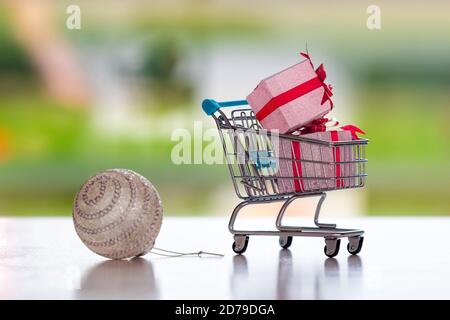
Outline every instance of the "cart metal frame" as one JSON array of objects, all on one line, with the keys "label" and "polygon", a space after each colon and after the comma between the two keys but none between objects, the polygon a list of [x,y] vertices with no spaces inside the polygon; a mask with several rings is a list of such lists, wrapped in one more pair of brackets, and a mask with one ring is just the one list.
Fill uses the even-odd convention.
[{"label": "cart metal frame", "polygon": [[[306,138],[299,135],[285,135],[263,129],[257,120],[254,113],[247,105],[247,100],[220,102],[211,99],[207,99],[202,102],[202,107],[206,114],[213,117],[216,123],[223,146],[225,156],[236,194],[243,201],[236,206],[230,218],[228,228],[230,232],[234,236],[233,251],[239,255],[246,251],[250,235],[278,236],[280,246],[286,250],[292,243],[293,237],[321,237],[325,239],[324,253],[329,257],[335,257],[339,251],[341,238],[348,238],[347,250],[352,254],[358,254],[362,249],[364,230],[337,228],[336,224],[319,222],[320,211],[328,191],[355,188],[364,186],[366,174],[365,167],[367,160],[365,156],[365,147],[368,143],[367,138],[349,141],[336,141],[330,142]],[[239,213],[245,206],[284,201],[279,211],[275,223],[276,230],[237,230],[234,226]],[[287,209],[294,201],[307,197],[319,197],[314,216],[314,227],[283,225],[283,219]],[[300,142],[304,151],[310,152],[311,158],[297,159],[289,148],[293,142]],[[301,177],[287,168],[304,165],[314,169]],[[325,154],[335,153],[338,148],[344,155],[344,161],[330,160]],[[298,190],[294,185],[300,183],[309,187]],[[330,167],[335,171],[332,178],[329,173]]]}]

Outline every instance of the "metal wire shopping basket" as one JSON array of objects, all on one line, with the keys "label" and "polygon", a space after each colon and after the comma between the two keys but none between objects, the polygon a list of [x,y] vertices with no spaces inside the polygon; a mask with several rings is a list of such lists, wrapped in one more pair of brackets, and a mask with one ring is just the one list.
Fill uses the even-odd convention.
[{"label": "metal wire shopping basket", "polygon": [[[229,230],[234,236],[233,251],[239,254],[243,253],[247,248],[250,235],[259,235],[278,236],[280,247],[287,248],[291,245],[293,236],[321,237],[325,239],[324,253],[330,258],[339,254],[340,238],[348,238],[349,242],[347,248],[350,254],[357,254],[361,251],[364,231],[356,229],[347,229],[337,228],[335,224],[319,223],[319,213],[327,191],[363,187],[366,175],[365,168],[367,160],[365,156],[365,147],[368,142],[367,138],[348,141],[336,141],[330,142],[291,135],[284,135],[263,129],[245,100],[222,102],[207,99],[202,102],[202,109],[215,120],[223,146],[225,157],[237,196],[243,200],[234,210],[229,221]],[[284,202],[277,216],[275,226],[277,230],[235,230],[234,225],[239,211],[245,206],[278,201]],[[287,226],[282,223],[285,212],[289,205],[298,198],[320,196],[315,212],[314,219],[315,227]],[[334,157],[337,153],[341,154],[339,158]],[[302,155],[296,154],[301,151]]]}]

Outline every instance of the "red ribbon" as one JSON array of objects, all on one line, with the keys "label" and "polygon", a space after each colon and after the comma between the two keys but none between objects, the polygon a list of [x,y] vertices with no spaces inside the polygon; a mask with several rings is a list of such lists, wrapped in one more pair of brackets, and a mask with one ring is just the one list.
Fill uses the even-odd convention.
[{"label": "red ribbon", "polygon": [[364,134],[366,133],[358,127],[354,125],[346,125],[339,127],[343,130],[350,131],[353,139],[356,140],[360,139],[359,138],[357,134],[357,133]]},{"label": "red ribbon", "polygon": [[[325,132],[328,128],[332,128],[338,126],[339,122],[335,120],[327,118],[322,118],[314,120],[300,129],[300,134],[306,134],[318,132]],[[345,131],[351,131],[352,139],[357,140],[359,139],[357,133],[364,134],[366,133],[358,127],[354,125],[347,125],[339,127],[339,128]],[[331,126],[330,123],[330,122],[335,121]]]},{"label": "red ribbon", "polygon": [[326,128],[331,126],[327,125],[328,123],[332,121],[336,121],[335,122],[331,127],[334,127],[335,126],[339,124],[339,122],[328,118],[320,118],[314,120],[308,124],[299,129],[301,135],[302,134],[306,134],[318,132],[323,132],[327,130],[328,129]]},{"label": "red ribbon", "polygon": [[[330,101],[331,108],[333,108],[333,102],[331,101],[332,91],[332,86],[324,83],[326,76],[326,72],[322,63],[315,71],[318,77],[313,78],[274,97],[256,113],[256,117],[260,122],[269,115],[275,110],[291,101],[292,101],[317,89],[323,86],[324,90],[324,93],[321,104],[322,106],[326,101]],[[301,52],[301,55],[308,59],[312,67],[313,65],[309,55],[305,53]]]},{"label": "red ribbon", "polygon": [[295,159],[296,160],[292,161],[292,166],[294,177],[298,177],[300,179],[294,179],[294,183],[295,189],[298,193],[304,191],[304,185],[302,169],[301,156],[301,149],[300,142],[296,141],[292,141],[292,153],[293,159]]},{"label": "red ribbon", "polygon": [[[332,86],[328,84],[328,85],[324,83],[324,82],[326,78],[326,72],[323,64],[321,64],[315,71],[319,79],[322,83],[322,87],[324,88],[324,93],[321,104],[323,105],[327,100],[330,101],[331,109],[334,107],[333,103],[331,99],[332,93]],[[312,61],[308,53],[300,52],[300,54],[308,60],[313,68],[314,68]]]},{"label": "red ribbon", "polygon": [[[341,176],[340,167],[340,163],[339,165],[340,159],[340,147],[334,147],[334,162],[336,163],[335,168],[335,174],[336,178],[339,178]],[[331,136],[331,141],[339,141],[338,131],[334,130],[330,132]],[[342,183],[341,179],[337,179],[336,182],[336,187],[340,188]]]}]

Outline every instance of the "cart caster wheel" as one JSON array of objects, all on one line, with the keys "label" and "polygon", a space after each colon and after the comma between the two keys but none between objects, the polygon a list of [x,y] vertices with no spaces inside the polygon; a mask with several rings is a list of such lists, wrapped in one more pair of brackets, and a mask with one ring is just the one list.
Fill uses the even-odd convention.
[{"label": "cart caster wheel", "polygon": [[249,240],[249,236],[235,236],[234,238],[235,240],[232,245],[232,248],[235,253],[240,254],[244,253],[246,251],[248,244]]},{"label": "cart caster wheel", "polygon": [[332,258],[336,256],[339,252],[340,245],[341,239],[325,239],[325,242],[326,244],[324,248],[324,252],[327,257]]},{"label": "cart caster wheel", "polygon": [[293,239],[293,237],[291,236],[280,236],[279,239],[279,243],[282,248],[285,249],[289,248],[291,246]]},{"label": "cart caster wheel", "polygon": [[353,255],[357,255],[361,251],[363,243],[364,237],[357,236],[359,237],[355,237],[349,238],[349,242],[347,246],[347,249],[349,253]]}]

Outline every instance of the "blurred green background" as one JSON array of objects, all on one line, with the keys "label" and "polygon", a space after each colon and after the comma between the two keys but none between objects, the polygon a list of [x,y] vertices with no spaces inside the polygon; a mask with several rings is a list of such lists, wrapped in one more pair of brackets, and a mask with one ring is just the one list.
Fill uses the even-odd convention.
[{"label": "blurred green background", "polygon": [[[450,4],[443,1],[430,1],[415,5],[405,1],[376,1],[381,10],[381,30],[369,30],[366,25],[368,1],[340,1],[339,5],[329,2],[269,1],[13,1],[0,3],[0,215],[70,215],[73,197],[83,182],[97,171],[107,168],[122,167],[133,169],[150,179],[160,191],[167,215],[188,215],[227,214],[236,201],[225,165],[174,165],[169,156],[175,143],[170,139],[173,129],[181,127],[193,131],[193,120],[202,120],[206,129],[214,123],[200,112],[200,101],[207,97],[232,100],[244,98],[261,79],[298,61],[298,52],[304,50],[306,43],[315,63],[325,63],[329,81],[334,87],[335,115],[364,129],[371,142],[367,150],[369,161],[367,186],[360,195],[358,213],[362,215],[450,215],[449,124],[450,108]],[[69,30],[66,26],[68,4],[77,4],[81,9],[81,30]]]}]

